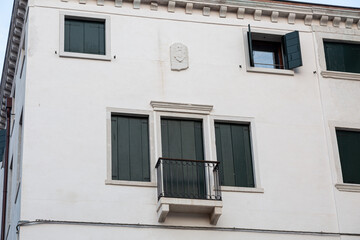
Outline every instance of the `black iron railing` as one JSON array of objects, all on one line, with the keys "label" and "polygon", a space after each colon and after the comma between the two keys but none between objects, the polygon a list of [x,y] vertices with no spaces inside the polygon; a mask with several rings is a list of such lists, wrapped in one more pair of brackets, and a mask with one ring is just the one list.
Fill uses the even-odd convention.
[{"label": "black iron railing", "polygon": [[219,179],[219,162],[198,160],[175,159],[167,158],[159,158],[156,166],[157,172],[158,198],[165,197],[197,199],[221,200],[221,193]]}]

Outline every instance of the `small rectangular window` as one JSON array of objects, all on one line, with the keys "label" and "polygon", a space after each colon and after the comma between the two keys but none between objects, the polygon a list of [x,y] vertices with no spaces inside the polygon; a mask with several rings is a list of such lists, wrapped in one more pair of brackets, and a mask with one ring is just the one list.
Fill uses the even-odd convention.
[{"label": "small rectangular window", "polygon": [[146,117],[123,116],[113,115],[111,118],[111,149],[112,163],[111,167],[112,171],[112,179],[115,180],[141,181],[150,182],[150,173],[149,140],[148,118]]},{"label": "small rectangular window", "polygon": [[356,131],[342,130],[337,129],[336,132],[337,139],[340,159],[341,167],[342,174],[344,183],[356,184],[360,184],[360,132]]},{"label": "small rectangular window", "polygon": [[346,72],[355,73],[360,73],[360,60],[359,62],[360,54],[360,44],[347,43],[324,41],[324,45],[325,55],[327,70],[334,71]]},{"label": "small rectangular window", "polygon": [[278,69],[293,69],[302,66],[301,50],[300,46],[299,33],[296,31],[283,35],[278,35],[261,33],[257,32],[253,33],[249,24],[248,33],[248,39],[250,62],[250,67],[256,67]]},{"label": "small rectangular window", "polygon": [[83,20],[79,19],[65,18],[64,48],[64,52],[74,52],[79,53],[92,54],[105,55],[105,20]]},{"label": "small rectangular window", "polygon": [[227,186],[248,187],[255,187],[253,169],[252,154],[250,136],[250,128],[249,124],[241,124],[217,122],[215,125],[216,149],[217,153],[217,159],[220,163],[220,179],[221,185]]}]

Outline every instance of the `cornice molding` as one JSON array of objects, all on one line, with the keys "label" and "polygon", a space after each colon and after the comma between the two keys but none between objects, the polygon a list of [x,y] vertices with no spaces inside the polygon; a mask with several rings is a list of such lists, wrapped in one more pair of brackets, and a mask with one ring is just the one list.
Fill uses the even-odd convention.
[{"label": "cornice molding", "polygon": [[1,78],[0,95],[1,102],[0,113],[0,128],[2,129],[6,127],[6,100],[10,97],[14,80],[15,74],[15,70],[18,63],[18,58],[21,47],[20,46],[21,38],[23,33],[23,29],[26,16],[27,6],[27,0],[14,0],[13,8],[8,38],[6,51],[4,61],[3,70]]},{"label": "cornice molding", "polygon": [[213,107],[212,105],[189,104],[183,103],[162,102],[159,101],[151,101],[150,104],[153,108],[154,111],[176,112],[189,113],[204,114],[208,115],[212,111]]},{"label": "cornice molding", "polygon": [[[306,6],[295,4],[286,4],[278,2],[266,2],[251,0],[114,0],[114,7],[122,7],[123,1],[133,3],[133,8],[136,9],[147,7],[154,11],[158,11],[160,6],[166,6],[168,12],[173,13],[178,9],[183,8],[185,14],[192,14],[192,9],[200,9],[204,16],[209,16],[210,12],[218,12],[220,18],[226,18],[229,13],[235,13],[239,19],[243,19],[245,14],[253,16],[254,20],[261,21],[263,16],[269,16],[272,22],[278,22],[278,18],[288,18],[288,24],[295,24],[297,19],[302,20],[304,25],[312,25],[314,20],[319,20],[318,26],[327,26],[329,22],[333,22],[332,27],[341,28],[341,21],[347,29],[356,28],[360,29],[360,9],[353,10],[349,8],[324,7],[316,5],[310,5]],[[104,5],[104,1],[96,0],[96,4],[100,6]],[[74,0],[83,4],[91,1],[89,0]],[[73,2],[73,0],[57,0],[64,2]]]}]

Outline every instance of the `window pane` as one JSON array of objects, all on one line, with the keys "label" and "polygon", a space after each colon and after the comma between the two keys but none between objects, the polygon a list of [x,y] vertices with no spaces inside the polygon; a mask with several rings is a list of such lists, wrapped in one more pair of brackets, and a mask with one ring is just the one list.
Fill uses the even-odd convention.
[{"label": "window pane", "polygon": [[117,180],[146,181],[150,181],[149,160],[149,147],[148,124],[148,119],[143,117],[112,116],[112,121],[111,125],[112,133],[111,137],[112,149],[112,179]]},{"label": "window pane", "polygon": [[64,47],[65,51],[69,52],[73,52],[93,54],[105,55],[105,22],[91,21],[79,20],[69,19],[65,19],[65,37],[64,41],[65,45]]},{"label": "window pane", "polygon": [[339,43],[335,42],[324,42],[324,46],[327,70],[345,72],[360,73],[360,62],[359,60],[360,56],[360,44]]},{"label": "window pane", "polygon": [[271,68],[275,68],[275,57],[273,52],[255,51],[253,51],[254,63],[255,67]]},{"label": "window pane", "polygon": [[338,145],[342,172],[343,178],[343,182],[346,183],[360,184],[360,132],[340,130],[336,130]]},{"label": "window pane", "polygon": [[243,124],[221,123],[215,123],[216,144],[217,156],[217,160],[220,161],[220,177],[221,185],[229,186],[250,187],[254,187],[254,183],[252,159],[250,137],[250,132],[249,125]]}]

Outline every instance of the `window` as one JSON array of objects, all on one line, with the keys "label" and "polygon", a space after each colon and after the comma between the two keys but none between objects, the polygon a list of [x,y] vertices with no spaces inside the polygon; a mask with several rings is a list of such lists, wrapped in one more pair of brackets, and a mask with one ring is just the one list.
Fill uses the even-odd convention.
[{"label": "window", "polygon": [[343,179],[343,183],[360,184],[360,131],[353,131],[336,129],[336,134],[338,145],[340,159],[341,169]]},{"label": "window", "polygon": [[250,126],[246,124],[226,123],[220,122],[215,122],[215,131],[216,143],[217,159],[220,163],[220,179],[221,185],[227,186],[246,187],[255,187],[253,170],[252,155],[250,136]]},{"label": "window", "polygon": [[324,42],[324,49],[325,53],[326,65],[327,70],[354,73],[360,73],[360,61],[358,61],[360,54],[360,44],[347,43],[337,42],[333,42],[326,40]]},{"label": "window", "polygon": [[73,19],[66,17],[65,20],[65,31],[64,48],[65,52],[73,52],[90,54],[94,54],[105,55],[105,20],[87,20]]},{"label": "window", "polygon": [[248,37],[249,55],[251,67],[270,68],[275,69],[293,69],[302,66],[301,50],[300,47],[299,33],[296,31],[283,35],[268,34],[256,32],[251,32],[250,25],[249,26],[247,35]]},{"label": "window", "polygon": [[148,123],[148,117],[137,116],[133,116],[111,115],[111,168],[112,180],[117,180],[138,181],[149,182],[150,180],[149,134]]},{"label": "window", "polygon": [[79,58],[106,60],[110,60],[110,17],[77,13],[76,15],[68,13],[60,13],[60,56]]}]

